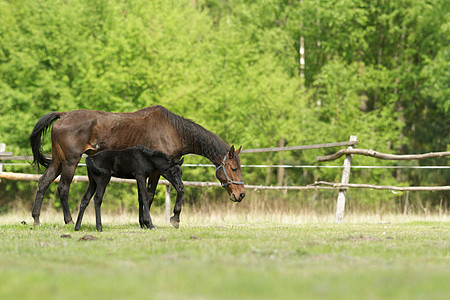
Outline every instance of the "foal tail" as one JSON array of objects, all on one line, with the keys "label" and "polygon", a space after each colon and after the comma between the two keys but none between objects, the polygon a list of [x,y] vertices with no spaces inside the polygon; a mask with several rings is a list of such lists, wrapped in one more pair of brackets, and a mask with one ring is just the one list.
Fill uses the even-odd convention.
[{"label": "foal tail", "polygon": [[45,166],[43,167],[48,168],[52,162],[52,159],[45,156],[42,151],[41,143],[43,142],[46,132],[54,120],[60,119],[61,115],[59,112],[51,112],[41,117],[35,125],[32,132],[30,136],[30,142],[33,154],[33,160],[32,164],[39,166],[40,165]]},{"label": "foal tail", "polygon": [[103,168],[98,166],[95,162],[95,160],[93,156],[90,156],[86,158],[85,163],[86,161],[86,167],[89,169],[87,170],[97,175],[107,175],[111,174],[107,170]]}]

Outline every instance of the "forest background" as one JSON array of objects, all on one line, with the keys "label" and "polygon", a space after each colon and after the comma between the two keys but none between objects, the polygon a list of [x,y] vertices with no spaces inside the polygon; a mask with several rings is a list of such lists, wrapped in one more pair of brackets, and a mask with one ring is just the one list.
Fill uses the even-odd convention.
[{"label": "forest background", "polygon": [[[247,148],[270,147],[280,145],[304,145],[348,140],[350,135],[357,135],[360,148],[398,154],[450,151],[449,122],[450,96],[450,2],[443,0],[422,0],[380,1],[350,0],[321,1],[268,0],[264,1],[220,0],[162,1],[76,0],[14,1],[0,0],[0,139],[14,155],[30,155],[29,134],[39,118],[48,112],[87,109],[120,112],[131,112],[147,106],[159,104],[182,116],[193,120],[215,133],[228,143]],[[450,180],[449,169],[354,169],[350,182],[388,185],[447,185]],[[275,168],[243,168],[243,177],[247,184],[307,185],[317,180],[339,182],[341,169],[288,169],[281,180]],[[363,190],[351,190],[351,201],[374,206],[402,207],[405,200],[430,209],[449,207],[449,194],[444,192],[414,192],[409,195]],[[1,180],[0,185],[0,213],[19,206],[31,207],[38,183]],[[315,157],[338,149],[241,155],[244,164],[316,164]],[[106,193],[104,203],[112,208],[137,206],[135,186],[113,184]],[[334,192],[269,193],[269,198],[308,203],[319,201],[333,204]],[[354,160],[355,165],[448,165],[448,158],[414,161],[384,161],[358,156]],[[223,189],[188,188],[185,200],[192,203],[204,198],[226,198]],[[185,168],[183,180],[215,181],[213,168]],[[70,196],[71,208],[77,206],[86,184],[72,184]],[[52,185],[46,199],[48,205],[58,208],[56,185]],[[4,171],[43,173],[28,166],[5,166]],[[189,156],[188,163],[209,163],[205,158]],[[300,53],[301,39],[304,45],[304,64]],[[47,138],[44,151],[50,153],[50,142]],[[85,167],[78,167],[77,174],[86,174]],[[343,165],[337,161],[329,164]]]}]

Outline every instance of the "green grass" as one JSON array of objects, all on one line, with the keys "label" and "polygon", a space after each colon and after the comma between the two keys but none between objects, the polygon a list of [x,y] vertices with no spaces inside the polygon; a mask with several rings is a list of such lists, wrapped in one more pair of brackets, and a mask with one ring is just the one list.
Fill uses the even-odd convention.
[{"label": "green grass", "polygon": [[[163,217],[155,217],[156,231],[145,231],[137,227],[137,216],[120,221],[105,215],[104,233],[96,233],[92,218],[87,217],[80,232],[74,232],[72,226],[60,225],[63,216],[37,227],[20,224],[21,217],[0,217],[0,299],[251,299],[447,299],[450,292],[450,223],[446,221],[413,221],[407,220],[384,222],[358,220],[338,225],[328,221],[306,221],[293,224],[294,216],[284,218],[226,217],[218,218],[189,217],[185,213],[179,230],[163,225]],[[94,235],[96,240],[79,240],[86,235]],[[61,238],[68,233],[71,238]]]}]

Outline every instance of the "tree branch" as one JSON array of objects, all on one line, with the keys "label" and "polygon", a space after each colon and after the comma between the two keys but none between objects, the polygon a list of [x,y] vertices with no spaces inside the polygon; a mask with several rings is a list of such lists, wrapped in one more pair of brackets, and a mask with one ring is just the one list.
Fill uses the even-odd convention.
[{"label": "tree branch", "polygon": [[383,153],[368,149],[341,149],[334,154],[326,156],[319,156],[315,159],[320,162],[329,161],[337,159],[344,155],[351,154],[356,154],[374,157],[376,158],[388,160],[412,160],[416,159],[417,160],[421,159],[441,157],[446,156],[450,156],[450,152],[435,152],[422,154],[400,155],[389,154]]}]

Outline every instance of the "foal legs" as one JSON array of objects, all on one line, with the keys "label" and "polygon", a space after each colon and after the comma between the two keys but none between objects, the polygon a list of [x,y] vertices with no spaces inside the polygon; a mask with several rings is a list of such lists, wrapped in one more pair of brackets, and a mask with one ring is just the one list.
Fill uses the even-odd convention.
[{"label": "foal legs", "polygon": [[96,227],[97,231],[101,232],[102,231],[101,212],[101,206],[104,193],[108,184],[110,180],[110,177],[106,178],[101,178],[101,180],[98,180],[97,185],[97,191],[94,197],[95,210],[96,220]]},{"label": "foal legs", "polygon": [[149,212],[149,199],[148,192],[145,185],[146,185],[146,178],[144,177],[136,177],[138,189],[139,211],[140,214],[139,219],[141,227],[142,228],[154,229],[155,228],[152,222]]},{"label": "foal legs", "polygon": [[179,228],[180,219],[179,217],[181,212],[183,200],[184,191],[184,187],[183,185],[183,189],[179,191],[177,191],[177,195],[176,202],[174,206],[174,211],[173,209],[174,215],[170,218],[170,222],[175,228]]},{"label": "foal legs", "polygon": [[[152,221],[150,215],[150,209],[153,202],[156,189],[160,176],[161,175],[153,175],[148,178],[147,195],[148,205],[148,209],[146,210],[149,214],[150,221],[151,227],[148,228],[152,229],[156,229],[155,228],[152,223]],[[143,217],[145,212],[144,209],[143,204],[140,200],[139,205],[139,214],[140,212],[139,218],[139,222],[141,226],[141,228],[144,228],[143,223]]]},{"label": "foal legs", "polygon": [[150,209],[153,202],[155,193],[158,184],[159,178],[160,180],[160,175],[155,175],[157,176],[152,175],[154,176],[149,177],[148,182],[148,193],[149,199],[148,197],[149,203],[149,209]]},{"label": "foal legs", "polygon": [[79,231],[80,229],[82,220],[85,210],[89,203],[96,190],[97,186],[96,182],[90,178],[89,183],[89,185],[86,191],[81,200],[80,208],[75,227],[75,231]]},{"label": "foal legs", "polygon": [[52,163],[49,167],[44,173],[39,180],[38,187],[36,194],[35,201],[32,213],[32,217],[34,218],[34,225],[40,225],[40,219],[39,221],[41,207],[42,205],[44,195],[47,190],[49,186],[61,172],[61,164],[56,165]]}]

